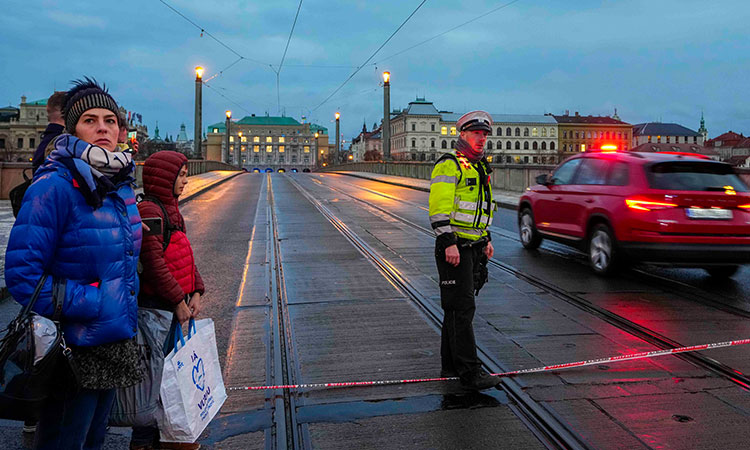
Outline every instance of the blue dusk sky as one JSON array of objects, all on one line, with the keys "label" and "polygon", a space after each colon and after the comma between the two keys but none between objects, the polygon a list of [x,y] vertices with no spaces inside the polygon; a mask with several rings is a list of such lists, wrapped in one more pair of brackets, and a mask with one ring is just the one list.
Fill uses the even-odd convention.
[{"label": "blue dusk sky", "polygon": [[[750,2],[738,0],[566,0],[427,0],[393,38],[334,95],[330,96],[376,51],[423,1],[303,0],[277,83],[277,74],[300,1],[296,0],[250,1],[171,0],[67,1],[5,0],[0,18],[0,105],[19,105],[22,94],[35,101],[70,86],[70,80],[87,75],[106,83],[116,100],[130,111],[140,113],[151,134],[158,120],[161,135],[176,135],[183,121],[192,137],[194,106],[194,66],[205,66],[203,97],[203,127],[223,120],[225,109],[232,109],[235,119],[248,115],[286,115],[301,121],[302,115],[332,131],[334,111],[341,111],[342,132],[348,142],[367,123],[368,130],[382,119],[382,71],[391,71],[391,108],[404,108],[418,96],[433,102],[438,109],[459,112],[482,108],[492,113],[561,114],[566,110],[587,115],[612,115],[616,107],[621,120],[634,124],[649,121],[676,122],[696,131],[703,110],[710,138],[730,130],[750,134],[750,89],[747,85],[750,72]],[[483,17],[451,31],[446,31],[479,16]]]}]

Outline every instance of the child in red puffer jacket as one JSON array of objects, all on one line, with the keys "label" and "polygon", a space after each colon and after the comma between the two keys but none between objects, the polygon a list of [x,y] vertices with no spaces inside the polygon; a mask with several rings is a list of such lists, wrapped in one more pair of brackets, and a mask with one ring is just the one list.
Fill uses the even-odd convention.
[{"label": "child in red puffer jacket", "polygon": [[[141,218],[147,223],[149,218],[161,218],[163,232],[144,233],[140,259],[142,265],[141,286],[138,302],[139,307],[172,312],[181,324],[198,315],[202,309],[201,296],[204,292],[204,285],[195,263],[192,248],[185,232],[185,221],[179,210],[178,199],[187,184],[187,159],[183,154],[172,151],[159,151],[148,158],[144,163],[143,172],[144,199],[137,205]],[[178,443],[158,443],[159,432],[157,426],[134,427],[130,445],[130,449],[169,448],[192,449],[200,448],[199,444]]]}]

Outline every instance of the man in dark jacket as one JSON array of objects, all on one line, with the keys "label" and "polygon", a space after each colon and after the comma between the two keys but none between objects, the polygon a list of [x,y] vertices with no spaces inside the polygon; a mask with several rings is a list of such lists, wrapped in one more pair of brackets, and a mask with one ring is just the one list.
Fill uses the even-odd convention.
[{"label": "man in dark jacket", "polygon": [[48,116],[48,124],[41,137],[41,141],[33,156],[32,163],[34,173],[40,165],[44,162],[47,154],[46,150],[51,142],[58,136],[63,133],[65,123],[63,118],[62,111],[65,101],[66,91],[56,91],[48,98],[46,108]]}]

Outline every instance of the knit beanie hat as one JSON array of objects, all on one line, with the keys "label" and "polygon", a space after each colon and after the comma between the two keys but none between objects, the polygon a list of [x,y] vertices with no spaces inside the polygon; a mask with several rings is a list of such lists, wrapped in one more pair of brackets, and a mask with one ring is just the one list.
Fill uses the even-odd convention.
[{"label": "knit beanie hat", "polygon": [[118,118],[119,124],[119,108],[112,96],[108,93],[105,85],[100,86],[93,78],[84,77],[84,80],[77,80],[73,81],[74,87],[67,92],[66,102],[63,111],[63,115],[65,122],[65,127],[68,133],[74,133],[78,121],[83,113],[89,109],[100,108],[106,109],[112,111]]}]

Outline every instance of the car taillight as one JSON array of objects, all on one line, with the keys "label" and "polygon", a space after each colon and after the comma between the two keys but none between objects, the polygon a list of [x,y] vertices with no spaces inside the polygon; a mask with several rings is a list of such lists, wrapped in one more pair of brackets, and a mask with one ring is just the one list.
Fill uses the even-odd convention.
[{"label": "car taillight", "polygon": [[740,208],[745,209],[750,209],[750,204],[744,204],[743,205],[739,205],[736,207]]},{"label": "car taillight", "polygon": [[664,202],[651,201],[647,200],[631,199],[626,199],[625,201],[628,207],[636,210],[647,211],[665,209],[673,208],[678,206],[677,204]]}]

